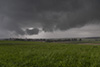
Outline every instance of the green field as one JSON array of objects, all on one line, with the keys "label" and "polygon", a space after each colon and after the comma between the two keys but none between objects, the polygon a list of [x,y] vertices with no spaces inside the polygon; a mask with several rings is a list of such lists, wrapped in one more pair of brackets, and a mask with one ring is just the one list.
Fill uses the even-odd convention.
[{"label": "green field", "polygon": [[35,42],[19,41],[0,41],[0,67],[100,67],[100,46],[98,45],[87,45],[81,44],[83,45],[76,43],[51,43],[39,42]]}]

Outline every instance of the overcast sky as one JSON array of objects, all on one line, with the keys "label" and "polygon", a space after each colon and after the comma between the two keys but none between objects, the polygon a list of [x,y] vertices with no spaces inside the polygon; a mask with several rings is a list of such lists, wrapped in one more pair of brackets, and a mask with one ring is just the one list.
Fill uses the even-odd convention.
[{"label": "overcast sky", "polygon": [[0,0],[0,38],[18,37],[20,37],[25,38],[23,37],[32,38],[58,38],[81,37],[87,37],[100,36],[100,0]]}]

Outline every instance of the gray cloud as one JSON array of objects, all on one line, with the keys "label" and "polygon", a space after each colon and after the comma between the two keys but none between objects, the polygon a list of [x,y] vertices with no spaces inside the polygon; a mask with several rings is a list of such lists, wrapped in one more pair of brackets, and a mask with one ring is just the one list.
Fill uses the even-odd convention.
[{"label": "gray cloud", "polygon": [[[44,31],[49,31],[51,32],[57,30],[67,30],[71,28],[80,27],[81,27],[87,24],[99,23],[98,21],[97,23],[94,21],[100,20],[100,0],[0,0],[0,28],[3,30],[11,31],[12,33],[12,31],[16,32],[16,33],[21,35],[25,35],[25,33],[22,28],[31,27],[37,25],[35,26],[43,28]],[[33,33],[34,35],[33,31],[27,29],[27,32],[32,32],[30,33],[29,34]],[[93,21],[95,22],[92,22]]]},{"label": "gray cloud", "polygon": [[26,29],[27,34],[32,35],[37,35],[39,33],[39,29],[37,28],[33,28],[35,29]]}]

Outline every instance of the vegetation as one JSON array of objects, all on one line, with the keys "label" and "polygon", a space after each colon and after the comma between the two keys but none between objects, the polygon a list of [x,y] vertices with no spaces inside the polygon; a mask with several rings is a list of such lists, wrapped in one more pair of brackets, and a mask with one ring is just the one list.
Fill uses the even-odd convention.
[{"label": "vegetation", "polygon": [[77,43],[73,44],[75,43],[50,43],[40,42],[18,41],[0,41],[0,67],[100,67],[100,46],[98,45],[82,45]]}]

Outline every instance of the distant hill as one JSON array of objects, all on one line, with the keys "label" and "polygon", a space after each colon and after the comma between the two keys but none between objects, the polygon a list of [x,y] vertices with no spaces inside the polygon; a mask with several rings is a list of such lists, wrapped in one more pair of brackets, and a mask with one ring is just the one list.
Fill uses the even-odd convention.
[{"label": "distant hill", "polygon": [[100,37],[86,37],[86,39],[100,39]]}]

